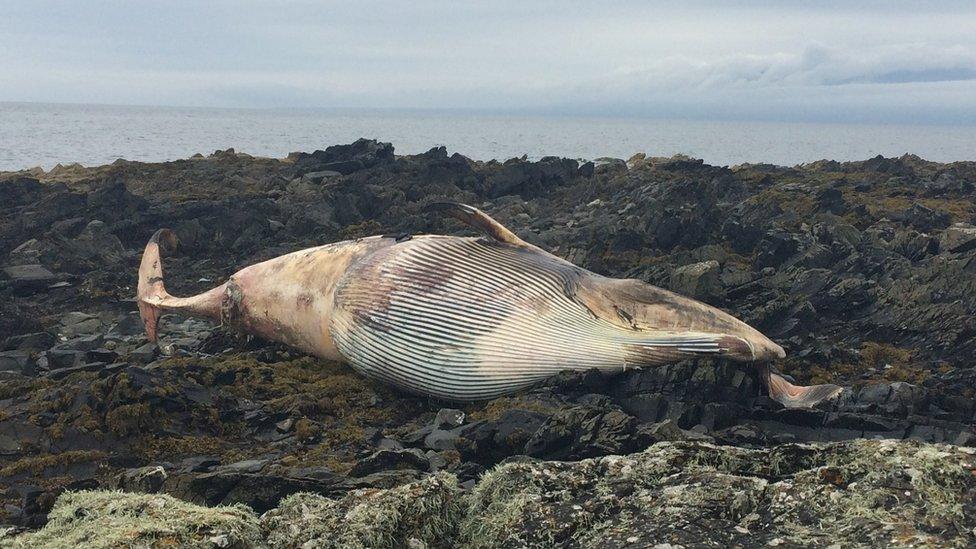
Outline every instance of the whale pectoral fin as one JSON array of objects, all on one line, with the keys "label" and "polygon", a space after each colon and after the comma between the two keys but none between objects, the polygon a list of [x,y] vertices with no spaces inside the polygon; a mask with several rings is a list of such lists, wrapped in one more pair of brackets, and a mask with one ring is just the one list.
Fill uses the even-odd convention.
[{"label": "whale pectoral fin", "polygon": [[773,372],[768,372],[767,382],[769,397],[789,408],[811,408],[823,401],[837,397],[842,392],[843,388],[833,384],[826,384],[807,386],[801,386],[793,385],[782,376]]},{"label": "whale pectoral fin", "polygon": [[436,202],[427,206],[425,210],[444,213],[478,230],[494,241],[520,247],[528,248],[533,246],[524,241],[500,223],[479,209],[462,203],[446,202]]}]

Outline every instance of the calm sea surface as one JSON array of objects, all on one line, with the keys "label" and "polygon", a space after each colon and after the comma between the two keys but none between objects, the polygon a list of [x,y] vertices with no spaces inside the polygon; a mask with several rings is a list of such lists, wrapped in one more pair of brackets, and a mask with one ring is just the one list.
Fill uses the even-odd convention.
[{"label": "calm sea surface", "polygon": [[172,160],[231,147],[253,155],[282,157],[293,151],[311,151],[365,137],[392,142],[399,154],[419,153],[439,145],[477,160],[504,159],[524,155],[534,158],[550,155],[587,159],[609,156],[627,158],[638,151],[659,157],[681,152],[720,166],[754,161],[790,165],[822,159],[861,160],[878,155],[895,156],[908,152],[936,161],[976,160],[976,127],[962,126],[831,124],[747,122],[713,122],[622,118],[513,116],[396,112],[360,112],[312,110],[266,110],[0,103],[0,171],[78,162],[87,166],[106,164],[119,158],[144,161]]}]

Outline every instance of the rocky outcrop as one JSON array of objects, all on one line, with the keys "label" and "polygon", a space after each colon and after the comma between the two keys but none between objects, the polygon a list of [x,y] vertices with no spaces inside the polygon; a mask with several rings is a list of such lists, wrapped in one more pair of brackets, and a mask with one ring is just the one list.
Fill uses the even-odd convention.
[{"label": "rocky outcrop", "polygon": [[969,546],[976,542],[976,449],[905,442],[862,440],[821,445],[783,445],[772,449],[752,450],[694,442],[656,444],[639,453],[569,462],[514,460],[490,471],[469,491],[460,490],[453,475],[441,474],[386,490],[355,490],[336,500],[313,494],[294,494],[259,517],[243,507],[198,507],[161,495],[85,492],[65,494],[55,503],[49,524],[36,533],[6,535],[13,547],[137,546],[377,548],[635,547],[822,546]]},{"label": "rocky outcrop", "polygon": [[[639,453],[656,443],[709,444],[750,460],[793,459],[783,445],[867,438],[976,446],[976,247],[974,238],[976,163],[936,164],[910,156],[845,163],[823,162],[789,168],[764,165],[717,167],[687,157],[608,159],[586,162],[554,158],[478,163],[440,147],[420,155],[396,156],[390,144],[362,140],[280,160],[253,157],[232,151],[159,164],[129,162],[0,176],[0,523],[38,529],[47,522],[54,502],[66,491],[101,489],[167,494],[200,506],[245,504],[257,513],[281,509],[294,493],[316,493],[315,508],[333,515],[350,511],[362,495],[452,477],[466,494],[488,470],[513,460],[583,460]],[[161,226],[175,229],[182,246],[166,263],[169,289],[179,296],[211,288],[242,266],[303,247],[374,234],[470,233],[458,223],[425,213],[426,204],[444,199],[475,203],[530,242],[600,274],[641,279],[716,304],[754,325],[786,348],[789,357],[776,366],[803,383],[835,382],[848,387],[838,400],[812,411],[788,411],[766,397],[754,370],[719,361],[699,360],[612,375],[589,372],[561,375],[518,395],[463,406],[397,393],[348,369],[192,319],[164,315],[160,345],[147,343],[131,297],[140,253],[150,235]],[[733,481],[758,498],[755,478]]]}]

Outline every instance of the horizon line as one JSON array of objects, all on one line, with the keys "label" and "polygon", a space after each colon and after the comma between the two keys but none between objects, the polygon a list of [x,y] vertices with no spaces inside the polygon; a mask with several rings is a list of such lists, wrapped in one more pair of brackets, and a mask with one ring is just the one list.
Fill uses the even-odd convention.
[{"label": "horizon line", "polygon": [[264,112],[304,112],[376,114],[393,114],[397,113],[459,115],[493,117],[579,118],[586,119],[625,119],[722,123],[786,124],[811,125],[905,126],[960,127],[976,127],[976,121],[963,119],[955,122],[906,120],[880,120],[789,119],[778,117],[716,116],[667,115],[631,112],[620,110],[602,113],[584,110],[573,112],[569,110],[528,108],[520,109],[477,108],[465,107],[382,107],[320,106],[221,106],[129,103],[106,103],[10,100],[0,99],[0,105],[84,107],[145,109],[174,109]]}]

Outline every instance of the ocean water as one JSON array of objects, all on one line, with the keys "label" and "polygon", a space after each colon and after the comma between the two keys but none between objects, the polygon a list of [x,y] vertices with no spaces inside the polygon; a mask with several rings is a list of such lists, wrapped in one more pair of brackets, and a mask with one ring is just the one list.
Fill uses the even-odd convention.
[{"label": "ocean water", "polygon": [[228,148],[258,156],[282,157],[293,151],[311,151],[365,137],[393,143],[398,154],[415,154],[441,145],[476,160],[503,159],[525,155],[531,158],[554,155],[587,160],[605,156],[628,158],[637,152],[660,157],[682,152],[718,166],[760,161],[788,166],[822,159],[861,160],[878,155],[891,156],[913,153],[932,161],[976,160],[976,126],[838,124],[669,120],[551,116],[511,116],[416,112],[360,112],[317,110],[269,110],[9,103],[0,103],[0,171],[78,162],[86,166],[106,164],[120,158],[143,161],[172,160]]}]

